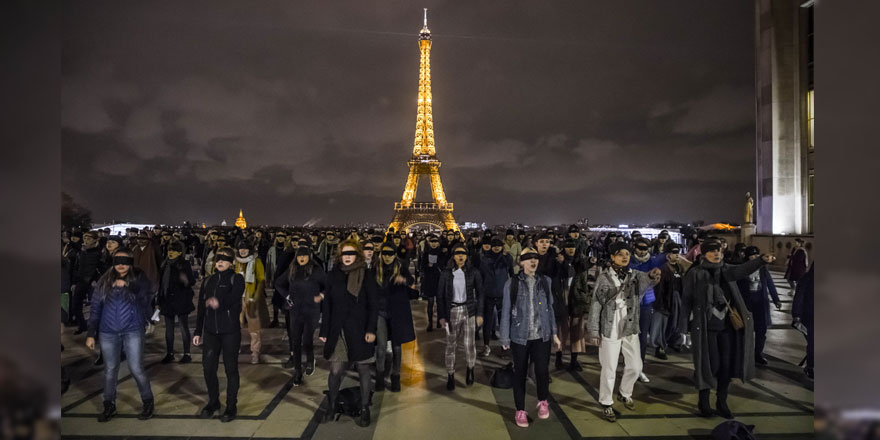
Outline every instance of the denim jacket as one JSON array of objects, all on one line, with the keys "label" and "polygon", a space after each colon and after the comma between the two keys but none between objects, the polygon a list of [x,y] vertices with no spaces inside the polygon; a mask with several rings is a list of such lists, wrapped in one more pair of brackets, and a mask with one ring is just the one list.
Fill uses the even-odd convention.
[{"label": "denim jacket", "polygon": [[[528,320],[526,316],[528,308],[529,289],[526,280],[527,275],[521,270],[517,275],[508,279],[504,286],[503,295],[503,302],[500,321],[500,343],[504,346],[509,346],[511,342],[522,345],[526,344],[528,336]],[[539,316],[542,341],[547,341],[557,334],[557,328],[553,308],[553,295],[545,291],[545,287],[551,286],[551,280],[547,276],[536,274],[535,277],[544,277],[543,283],[541,278],[536,279],[533,301],[534,309],[539,311]],[[519,283],[515,310],[511,311],[510,285],[513,281]]]},{"label": "denim jacket", "polygon": [[[615,300],[619,289],[613,278],[617,276],[613,269],[607,268],[602,270],[596,281],[589,313],[588,330],[590,335],[606,337],[610,337],[613,324],[615,308]],[[631,268],[630,272],[621,283],[621,291],[620,296],[624,299],[627,310],[626,322],[623,331],[617,336],[621,338],[639,333],[639,323],[640,303],[645,292],[654,285],[647,273]]]}]

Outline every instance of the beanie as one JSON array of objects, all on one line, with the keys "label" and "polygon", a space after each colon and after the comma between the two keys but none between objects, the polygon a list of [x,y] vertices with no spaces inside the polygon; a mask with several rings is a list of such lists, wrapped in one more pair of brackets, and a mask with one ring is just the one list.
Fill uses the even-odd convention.
[{"label": "beanie", "polygon": [[620,241],[616,241],[609,245],[609,252],[612,256],[623,250],[625,250],[632,254],[632,249],[626,242]]}]

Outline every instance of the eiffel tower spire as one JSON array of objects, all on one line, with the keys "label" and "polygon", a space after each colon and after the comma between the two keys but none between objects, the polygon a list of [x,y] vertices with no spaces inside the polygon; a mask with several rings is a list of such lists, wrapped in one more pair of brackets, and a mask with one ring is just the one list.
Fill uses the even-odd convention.
[{"label": "eiffel tower spire", "polygon": [[[441,163],[436,157],[432,108],[432,101],[430,67],[430,50],[433,42],[427,23],[427,8],[425,8],[423,26],[419,34],[420,63],[416,126],[412,158],[409,162],[409,173],[400,204],[395,204],[395,215],[390,226],[396,230],[407,229],[416,224],[429,224],[439,228],[459,230],[452,215],[453,205],[447,202],[439,173]],[[435,203],[414,203],[420,176],[430,176],[432,196]]]}]

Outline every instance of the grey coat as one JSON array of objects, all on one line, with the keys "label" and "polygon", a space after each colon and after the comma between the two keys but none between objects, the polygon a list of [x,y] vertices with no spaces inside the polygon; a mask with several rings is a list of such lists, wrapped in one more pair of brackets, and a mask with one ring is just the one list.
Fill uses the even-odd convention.
[{"label": "grey coat", "polygon": [[[615,308],[613,304],[617,296],[618,290],[613,278],[617,276],[613,269],[605,268],[600,273],[596,281],[589,312],[588,329],[590,335],[600,335],[606,338],[610,337],[614,316]],[[621,338],[639,334],[640,301],[647,290],[654,284],[646,272],[630,268],[630,272],[623,281],[620,288],[627,307],[627,313],[624,331],[617,336]]]},{"label": "grey coat", "polygon": [[[708,269],[695,264],[685,275],[683,283],[681,318],[685,324],[693,311],[693,317],[690,321],[689,329],[693,340],[694,381],[697,390],[717,388],[717,381],[712,372],[708,354],[709,348],[707,324],[710,316],[712,307],[709,295],[709,284],[717,282]],[[731,377],[740,379],[744,382],[751,380],[755,373],[754,348],[754,321],[738,289],[736,281],[745,278],[766,263],[760,257],[739,265],[723,264],[720,270],[720,283],[727,283],[733,299],[732,304],[743,318],[744,329],[736,331],[734,352],[732,356],[734,366]],[[684,328],[684,324],[679,328]]]}]

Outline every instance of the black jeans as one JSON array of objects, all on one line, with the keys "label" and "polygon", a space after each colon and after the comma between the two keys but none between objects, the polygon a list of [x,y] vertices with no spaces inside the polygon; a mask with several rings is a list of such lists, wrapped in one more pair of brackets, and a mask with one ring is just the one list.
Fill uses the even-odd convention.
[{"label": "black jeans", "polygon": [[762,296],[767,294],[763,292],[749,292],[745,302],[748,309],[752,314],[754,322],[755,340],[755,354],[756,358],[763,354],[766,341],[766,335],[768,327],[767,316],[769,304],[762,301]]},{"label": "black jeans", "polygon": [[[169,316],[165,315],[165,330],[166,352],[168,354],[174,354],[174,332],[175,316]],[[188,325],[188,314],[178,315],[177,320],[180,324],[184,354],[189,354],[191,337]]]},{"label": "black jeans", "polygon": [[72,321],[76,322],[79,330],[86,330],[88,327],[88,323],[84,317],[84,305],[92,288],[89,282],[80,282],[75,285],[74,295],[73,293],[70,308],[70,317]]},{"label": "black jeans", "polygon": [[241,332],[216,334],[207,332],[203,336],[203,370],[208,391],[209,405],[215,405],[219,408],[219,383],[217,373],[219,359],[222,354],[227,381],[226,395],[227,407],[236,407],[239,384],[238,357],[241,341]]},{"label": "black jeans", "polygon": [[314,333],[317,321],[317,317],[311,313],[290,309],[287,319],[291,344],[291,350],[296,361],[294,368],[298,370],[302,368],[301,366],[303,350],[305,350],[307,361],[310,364],[314,358],[313,347]]},{"label": "black jeans", "polygon": [[735,333],[728,323],[723,331],[708,331],[708,352],[710,365],[712,374],[717,380],[717,389],[720,391],[726,391],[731,381],[731,377],[733,369],[733,356],[735,340]]},{"label": "black jeans", "polygon": [[484,319],[483,324],[483,337],[484,345],[488,346],[490,344],[492,333],[493,335],[496,327],[496,313],[499,313],[502,307],[503,297],[492,297],[486,296],[484,299],[484,311],[483,315]]},{"label": "black jeans", "polygon": [[538,401],[547,400],[549,396],[549,366],[551,342],[536,339],[527,341],[526,346],[511,342],[511,348],[514,372],[514,379],[513,388],[516,411],[525,410],[525,401],[526,380],[530,362],[534,365]]},{"label": "black jeans", "polygon": [[[428,303],[427,308],[428,326],[433,327],[434,306],[436,297],[432,296],[427,298]],[[440,327],[438,322],[437,328]],[[439,316],[439,311],[438,314]]]},{"label": "black jeans", "polygon": [[639,330],[640,354],[642,362],[644,364],[648,342],[648,338],[651,328],[654,313],[653,304],[645,304],[640,305]]}]

